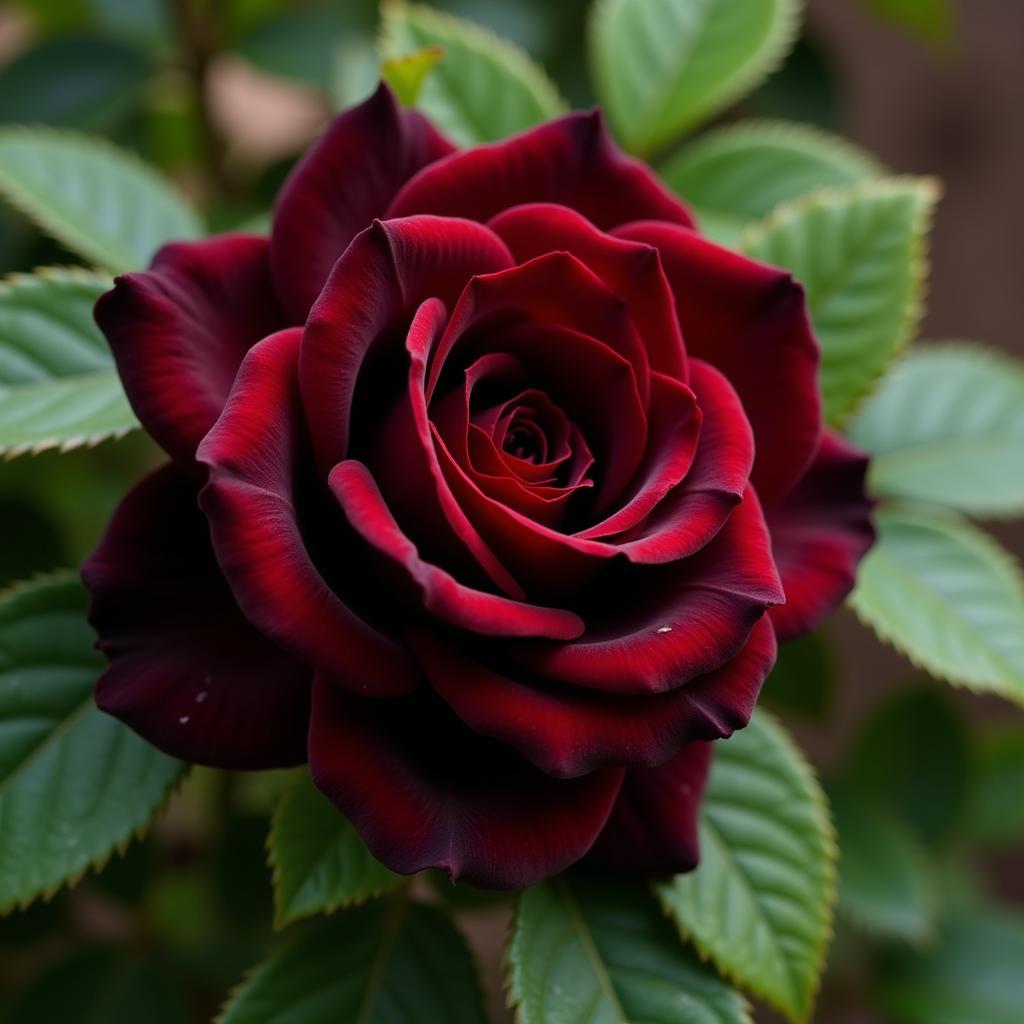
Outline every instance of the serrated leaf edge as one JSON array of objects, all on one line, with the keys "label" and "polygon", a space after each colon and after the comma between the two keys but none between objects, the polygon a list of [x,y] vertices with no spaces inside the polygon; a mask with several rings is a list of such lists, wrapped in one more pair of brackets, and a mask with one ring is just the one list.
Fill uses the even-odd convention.
[{"label": "serrated leaf edge", "polygon": [[830,808],[816,770],[775,716],[763,709],[758,709],[757,715],[771,730],[791,756],[803,783],[820,815],[825,865],[824,879],[825,897],[820,910],[821,939],[814,955],[813,983],[806,993],[804,1006],[796,1008],[786,1006],[759,986],[739,977],[728,965],[719,963],[713,952],[682,925],[655,888],[654,893],[666,916],[671,920],[683,940],[691,944],[703,961],[711,963],[723,978],[738,989],[764,1001],[778,1010],[794,1024],[806,1024],[813,1010],[821,985],[827,954],[835,933],[839,849],[836,831]]},{"label": "serrated leaf edge", "polygon": [[[652,137],[642,145],[621,139],[624,148],[637,155],[647,158],[686,136],[690,130],[708,120],[751,91],[782,66],[796,42],[802,28],[806,0],[776,0],[779,10],[768,35],[758,50],[746,64],[735,72],[712,100],[692,109],[685,120],[675,127],[667,137]],[[598,22],[605,8],[622,0],[594,0],[586,17],[585,34],[586,63],[591,80],[600,99],[599,82],[603,75],[596,42]]]},{"label": "serrated leaf edge", "polygon": [[[13,124],[0,127],[0,143],[7,137],[59,139],[67,143],[100,153],[129,165],[152,186],[167,193],[168,198],[189,222],[193,237],[198,238],[204,234],[202,220],[193,206],[179,190],[134,152],[115,145],[104,138],[72,129],[40,125]],[[39,208],[32,197],[20,185],[0,174],[0,196],[50,236],[72,251],[114,272],[137,269],[133,267],[115,265],[118,261],[108,262],[110,254],[73,231],[68,231],[62,220]]]},{"label": "serrated leaf edge", "polygon": [[872,394],[891,367],[903,354],[916,336],[926,310],[930,267],[930,237],[936,209],[943,192],[942,182],[936,177],[899,175],[842,186],[826,186],[779,205],[764,220],[747,228],[740,237],[737,248],[747,254],[749,247],[785,220],[796,217],[817,206],[853,202],[863,198],[890,197],[906,191],[917,192],[919,201],[912,224],[910,297],[904,310],[900,335],[877,375],[861,392],[847,399],[846,405],[830,419],[829,425],[840,429],[868,395]]}]

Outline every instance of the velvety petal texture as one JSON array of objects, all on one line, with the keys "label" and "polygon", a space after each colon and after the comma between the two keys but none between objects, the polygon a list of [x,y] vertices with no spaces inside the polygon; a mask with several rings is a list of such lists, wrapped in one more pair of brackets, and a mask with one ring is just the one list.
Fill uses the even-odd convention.
[{"label": "velvety petal texture", "polygon": [[82,572],[92,596],[91,619],[110,662],[96,700],[160,747],[184,759],[241,769],[308,762],[313,779],[385,865],[402,874],[434,867],[473,885],[510,889],[533,884],[584,859],[602,868],[647,875],[689,870],[698,862],[697,816],[714,742],[747,725],[782,638],[813,628],[844,597],[873,538],[863,456],[823,429],[817,376],[819,352],[798,281],[701,238],[684,206],[645,165],[618,150],[598,113],[571,114],[497,144],[457,151],[383,85],[368,101],[337,117],[289,177],[276,203],[271,240],[235,235],[165,247],[148,271],[123,276],[96,307],[134,410],[174,460],[127,496]]}]

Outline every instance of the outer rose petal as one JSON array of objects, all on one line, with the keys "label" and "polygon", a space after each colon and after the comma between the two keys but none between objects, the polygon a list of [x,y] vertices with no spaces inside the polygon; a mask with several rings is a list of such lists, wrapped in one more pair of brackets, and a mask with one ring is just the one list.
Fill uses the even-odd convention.
[{"label": "outer rose petal", "polygon": [[[216,556],[244,612],[262,631],[309,663],[332,673],[344,686],[375,696],[408,692],[420,683],[419,673],[405,649],[375,629],[338,598],[312,561],[303,529],[319,511],[322,519],[313,522],[312,536],[331,535],[335,545],[343,528],[342,518],[328,519],[317,503],[314,483],[297,498],[295,489],[304,476],[311,476],[308,440],[303,429],[297,377],[298,351],[302,330],[294,328],[266,338],[248,354],[221,417],[200,446],[198,459],[209,467],[209,480],[199,499],[208,516]],[[343,586],[353,567],[335,562]],[[306,516],[300,525],[299,510]]]},{"label": "outer rose petal", "polygon": [[416,111],[400,108],[388,86],[382,83],[371,98],[335,118],[320,141],[310,149],[292,172],[279,195],[275,208],[271,248],[273,275],[283,303],[294,322],[302,323],[334,264],[354,237],[383,213],[399,188],[419,169],[453,151],[453,146],[435,131],[428,121]]},{"label": "outer rose petal", "polygon": [[131,406],[148,432],[170,454],[184,464],[191,463],[197,445],[218,417],[244,355],[255,342],[286,324],[276,301],[270,277],[266,240],[255,236],[223,235],[200,242],[167,244],[157,253],[149,271],[120,276],[96,304],[95,318],[108,339]]},{"label": "outer rose petal", "polygon": [[683,748],[673,760],[659,767],[632,769],[627,773],[620,795],[607,824],[591,851],[587,861],[607,868],[653,875],[666,875],[687,872],[696,867],[699,859],[698,814],[709,771],[714,746],[709,743],[693,743]]},{"label": "outer rose petal", "polygon": [[781,640],[789,639],[816,627],[854,587],[857,565],[876,539],[870,516],[873,502],[865,494],[864,483],[869,458],[836,436],[826,432],[811,468],[793,491],[766,511],[774,553],[786,594],[786,604],[772,610],[772,621]]},{"label": "outer rose petal", "polygon": [[520,889],[558,873],[584,855],[604,825],[621,785],[622,768],[606,769],[575,780],[555,780],[536,770],[509,748],[468,731],[437,698],[424,692],[384,703],[359,698],[319,677],[315,682],[310,737],[310,769],[315,783],[353,823],[372,853],[392,870],[406,875],[428,867],[444,869],[450,876],[484,888]]},{"label": "outer rose petal", "polygon": [[181,470],[169,464],[143,480],[121,503],[99,545],[81,569],[92,600],[89,619],[99,636],[97,645],[111,661],[97,684],[96,698],[100,708],[125,722],[161,750],[187,761],[234,769],[262,769],[288,766],[306,761],[310,672],[256,630],[243,616],[219,570],[210,546],[207,523],[197,504],[197,483]]},{"label": "outer rose petal", "polygon": [[556,203],[573,208],[603,230],[632,220],[653,219],[692,227],[693,219],[684,205],[671,195],[644,164],[623,154],[611,138],[599,112],[572,114],[537,127],[505,141],[458,152],[422,170],[401,189],[388,210],[389,218],[424,212],[486,221],[503,210],[525,203]]},{"label": "outer rose petal", "polygon": [[656,246],[674,295],[687,353],[706,360],[721,370],[738,392],[755,434],[757,453],[751,479],[766,506],[784,494],[799,480],[810,463],[820,439],[821,407],[817,376],[820,351],[808,317],[803,288],[787,272],[758,263],[712,243],[695,232],[662,223],[626,224],[615,235]]},{"label": "outer rose petal", "polygon": [[518,681],[503,663],[500,669],[474,660],[464,644],[451,644],[436,635],[417,630],[408,639],[435,689],[472,730],[512,745],[544,772],[558,777],[573,778],[609,765],[648,766],[665,762],[687,742],[725,738],[748,723],[763,682],[775,661],[776,645],[773,627],[766,617],[756,623],[742,652],[717,670],[665,693],[629,695],[596,692],[547,682],[534,676]]}]

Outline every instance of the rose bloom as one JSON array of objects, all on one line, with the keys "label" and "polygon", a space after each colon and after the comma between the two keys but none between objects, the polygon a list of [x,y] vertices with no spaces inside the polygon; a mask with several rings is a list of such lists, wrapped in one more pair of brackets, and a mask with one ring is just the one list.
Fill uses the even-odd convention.
[{"label": "rose bloom", "polygon": [[857,562],[872,541],[863,457],[823,429],[817,377],[819,358],[801,287],[786,273],[725,250],[700,236],[686,207],[612,142],[598,113],[573,114],[497,144],[459,151],[382,86],[367,102],[337,118],[291,174],[276,204],[271,238],[234,234],[163,247],[148,271],[120,276],[95,309],[137,417],[171,458],[125,498],[83,570],[100,647],[109,658],[96,701],[170,755],[212,766],[253,770],[308,762],[314,780],[383,863],[402,874],[433,866],[482,887],[524,887],[580,861],[644,873],[687,871],[697,863],[696,814],[715,741],[746,725],[781,639],[814,627],[851,589]]}]

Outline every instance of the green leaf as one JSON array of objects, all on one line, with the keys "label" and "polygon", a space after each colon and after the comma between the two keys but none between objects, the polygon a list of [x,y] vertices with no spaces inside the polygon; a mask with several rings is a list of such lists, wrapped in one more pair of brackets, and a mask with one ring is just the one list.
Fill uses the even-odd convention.
[{"label": "green leaf", "polygon": [[954,920],[946,926],[936,947],[918,952],[907,950],[888,957],[877,998],[887,1016],[900,1024],[1019,1024],[1024,1014],[1024,915],[990,911]]},{"label": "green leaf", "polygon": [[332,9],[336,5],[329,5],[327,9],[317,10],[285,11],[241,33],[234,42],[233,49],[260,70],[312,86],[325,86],[331,76],[334,47],[344,37],[346,26],[341,11]]},{"label": "green leaf", "polygon": [[917,838],[902,821],[877,802],[848,790],[830,788],[829,794],[839,841],[839,905],[841,912],[873,934],[919,942],[928,938],[934,926],[935,896],[934,881],[925,852]]},{"label": "green leaf", "polygon": [[822,346],[821,382],[826,418],[831,423],[839,423],[868,391],[915,332],[922,313],[922,292],[927,270],[925,240],[939,188],[931,180],[898,178],[821,191],[778,208],[766,221],[746,232],[740,246],[749,256],[790,270],[804,284],[814,327]]},{"label": "green leaf", "polygon": [[835,842],[825,800],[810,768],[785,732],[765,712],[759,712],[748,727],[717,746],[700,822],[701,862],[696,870],[657,887],[662,904],[686,937],[725,974],[796,1021],[806,1020],[813,1004],[830,935],[835,894]]},{"label": "green leaf", "polygon": [[64,450],[125,434],[138,425],[125,396],[106,341],[95,324],[92,312],[96,299],[111,285],[108,277],[86,271],[56,268],[15,276],[0,284],[0,452],[8,456],[58,447]]},{"label": "green leaf", "polygon": [[906,29],[926,42],[946,44],[952,40],[955,28],[955,16],[951,0],[861,0],[863,5],[894,24]]},{"label": "green leaf", "polygon": [[566,105],[540,66],[522,50],[472,22],[441,13],[422,5],[390,0],[382,6],[382,53],[389,59],[437,46],[445,54],[424,83],[416,103],[442,131],[458,143],[468,145],[502,139],[562,113]]},{"label": "green leaf", "polygon": [[100,36],[70,35],[44,40],[0,69],[0,121],[61,124],[94,130],[108,129],[122,121],[138,107],[151,69],[149,63],[136,49]]},{"label": "green leaf", "polygon": [[983,844],[996,846],[1018,842],[1024,838],[1024,800],[1020,799],[1024,791],[1024,731],[1018,726],[983,733],[974,739],[975,745],[971,786],[966,818],[966,830],[972,839]]},{"label": "green leaf", "polygon": [[920,838],[934,843],[953,832],[964,807],[968,784],[968,740],[961,717],[950,703],[948,692],[930,686],[901,693],[877,708],[857,736],[845,760],[842,782],[865,798],[883,804],[892,816],[912,826]]},{"label": "green leaf", "polygon": [[61,129],[38,127],[0,127],[0,193],[64,246],[117,273],[146,267],[156,250],[167,241],[199,237],[203,231],[196,213],[172,187],[135,156],[100,139]]},{"label": "green leaf", "polygon": [[97,710],[92,690],[104,660],[93,648],[93,635],[85,620],[86,596],[79,581],[68,578],[52,578],[21,586],[0,596],[0,822],[0,912],[26,903],[80,877],[88,867],[103,863],[115,848],[124,847],[147,823],[182,773],[182,765],[156,750],[121,723]]},{"label": "green leaf", "polygon": [[308,774],[304,772],[283,796],[274,813],[268,845],[270,861],[274,873],[275,923],[279,928],[298,918],[321,912],[328,913],[338,908],[365,900],[401,883],[402,879],[385,868],[367,851],[354,828],[314,786]]},{"label": "green leaf", "polygon": [[980,692],[993,692],[1024,705],[1024,584],[1019,567],[993,539],[961,519],[921,509],[883,507],[876,512],[879,540],[860,565],[858,583],[849,601],[856,614],[915,664],[935,676]]},{"label": "green leaf", "polygon": [[815,720],[824,718],[832,704],[835,687],[835,675],[831,653],[820,634],[812,633],[780,645],[776,663],[765,683],[762,698],[770,709]]},{"label": "green leaf", "polygon": [[273,954],[239,989],[218,1019],[219,1024],[436,1024],[485,1024],[481,995],[469,951],[448,917],[434,907],[408,903],[404,891],[391,899],[349,909],[322,921]]},{"label": "green leaf", "polygon": [[595,89],[618,138],[628,149],[645,155],[677,139],[684,131],[740,98],[780,64],[799,31],[801,0],[598,0],[592,11],[588,44]]},{"label": "green leaf", "polygon": [[741,1024],[750,1020],[744,1000],[683,945],[644,888],[597,880],[579,880],[562,877],[526,890],[520,894],[508,951],[509,990],[519,1024],[633,1024]]},{"label": "green leaf", "polygon": [[403,105],[414,106],[417,102],[427,78],[444,55],[444,50],[439,46],[430,46],[416,52],[387,59],[382,62],[381,69],[382,76],[386,79]]},{"label": "green leaf", "polygon": [[824,187],[846,186],[880,177],[882,169],[872,158],[843,139],[809,127],[779,121],[750,121],[713,131],[685,147],[658,168],[668,185],[693,206],[704,232],[722,244],[734,247],[748,225],[767,216],[777,206]]},{"label": "green leaf", "polygon": [[892,369],[850,422],[847,432],[854,442],[871,453],[870,487],[878,495],[940,504],[976,515],[1005,516],[1024,513],[1024,365],[992,350],[966,344],[943,344],[914,349]]}]

